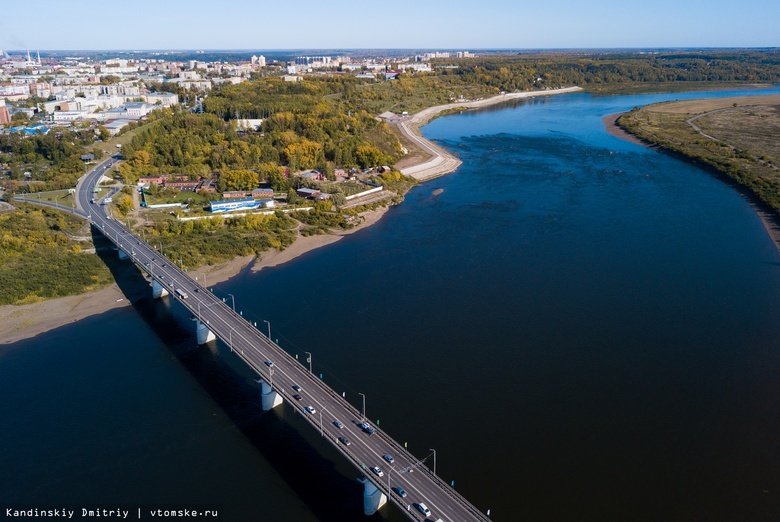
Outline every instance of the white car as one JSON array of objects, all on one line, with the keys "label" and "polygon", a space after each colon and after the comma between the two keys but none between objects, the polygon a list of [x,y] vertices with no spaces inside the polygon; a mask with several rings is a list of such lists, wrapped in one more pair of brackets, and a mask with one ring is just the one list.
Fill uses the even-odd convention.
[{"label": "white car", "polygon": [[418,503],[420,504],[416,504],[417,509],[426,517],[430,515],[431,513],[428,507],[423,503]]},{"label": "white car", "polygon": [[384,474],[382,470],[378,467],[375,466],[375,467],[370,468],[373,473],[379,477],[382,477]]},{"label": "white car", "polygon": [[315,408],[311,406],[306,406],[305,409],[306,412],[311,414],[315,414],[316,412]]}]

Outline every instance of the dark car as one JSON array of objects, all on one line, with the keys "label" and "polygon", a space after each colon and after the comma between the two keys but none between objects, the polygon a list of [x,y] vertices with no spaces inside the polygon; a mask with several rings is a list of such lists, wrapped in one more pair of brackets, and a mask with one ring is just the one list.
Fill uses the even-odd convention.
[{"label": "dark car", "polygon": [[383,459],[387,461],[387,462],[391,464],[394,462],[394,458],[390,455],[389,454],[385,454],[384,456],[383,454]]},{"label": "dark car", "polygon": [[346,446],[352,445],[351,444],[351,442],[346,438],[342,436],[340,436],[339,438],[338,436],[338,441]]},{"label": "dark car", "polygon": [[399,487],[392,487],[393,491],[400,497],[402,498],[406,498],[407,494],[403,488]]},{"label": "dark car", "polygon": [[294,399],[299,401],[302,400],[302,396],[298,394],[294,394],[293,397]]},{"label": "dark car", "polygon": [[298,392],[302,391],[302,388],[298,385],[296,384],[292,386],[292,389]]}]

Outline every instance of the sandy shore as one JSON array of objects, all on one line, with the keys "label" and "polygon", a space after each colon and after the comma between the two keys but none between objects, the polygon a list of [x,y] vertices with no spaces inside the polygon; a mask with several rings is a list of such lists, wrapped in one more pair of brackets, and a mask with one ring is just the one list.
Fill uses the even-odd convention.
[{"label": "sandy shore", "polygon": [[[147,291],[143,282],[138,282],[123,287],[135,289],[135,295],[125,295],[116,283],[98,291],[20,306],[8,305],[0,306],[0,322],[3,326],[0,344],[10,344],[109,310],[130,306],[133,301],[147,297]],[[395,122],[403,134],[425,153],[418,162],[403,169],[402,173],[423,181],[452,172],[461,164],[460,160],[437,145],[422,137],[418,129],[443,112],[454,109],[474,109],[498,104],[517,99],[552,95],[579,91],[579,86],[562,89],[506,94],[471,102],[459,102],[429,108]],[[256,272],[265,268],[278,266],[315,249],[337,242],[345,236],[374,224],[388,211],[387,206],[364,214],[364,222],[352,229],[334,234],[303,237],[299,236],[293,245],[282,251],[269,251],[256,258],[252,256],[238,258],[219,265],[202,267],[189,271],[195,278],[205,273],[208,286],[230,279],[253,261],[252,271]],[[132,276],[139,277],[136,271]]]},{"label": "sandy shore", "polygon": [[[134,293],[130,295],[125,294],[116,283],[100,290],[79,295],[59,298],[22,306],[8,305],[0,306],[0,322],[3,326],[0,336],[0,344],[10,344],[83,319],[96,314],[100,314],[115,309],[130,306],[133,301],[147,297],[149,292],[143,282],[137,281],[132,285],[123,285],[134,289]],[[222,282],[236,275],[254,261],[253,272],[269,267],[277,266],[308,252],[340,240],[345,236],[374,224],[388,211],[390,207],[385,207],[363,214],[364,221],[356,227],[336,234],[300,237],[288,248],[282,251],[271,251],[264,253],[258,258],[251,256],[238,257],[230,261],[212,266],[205,266],[189,271],[202,282],[202,274],[206,274],[206,280],[209,286]],[[136,271],[134,279],[139,279]]]},{"label": "sandy shore", "polygon": [[611,135],[639,145],[649,146],[649,145],[633,135],[627,132],[617,125],[617,120],[623,113],[619,113],[608,115],[602,118],[602,122],[604,123],[606,131]]}]

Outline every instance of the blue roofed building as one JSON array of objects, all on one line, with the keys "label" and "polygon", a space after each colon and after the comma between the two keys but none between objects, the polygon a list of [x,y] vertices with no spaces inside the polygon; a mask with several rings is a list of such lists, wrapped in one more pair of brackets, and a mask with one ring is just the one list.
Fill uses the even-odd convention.
[{"label": "blue roofed building", "polygon": [[231,199],[227,200],[209,201],[209,211],[213,213],[236,211],[237,210],[248,210],[260,208],[262,206],[262,202],[250,197],[249,198]]}]

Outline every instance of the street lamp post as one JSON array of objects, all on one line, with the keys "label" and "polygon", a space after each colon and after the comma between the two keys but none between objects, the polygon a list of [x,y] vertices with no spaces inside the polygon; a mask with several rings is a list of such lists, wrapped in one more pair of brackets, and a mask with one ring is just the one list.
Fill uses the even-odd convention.
[{"label": "street lamp post", "polygon": [[360,420],[365,420],[366,400],[366,397],[364,393],[358,392],[361,397],[362,395],[363,400],[362,419]]},{"label": "street lamp post", "polygon": [[267,324],[268,328],[268,336],[269,342],[271,339],[271,326],[269,321],[267,320],[262,320]]},{"label": "street lamp post", "polygon": [[226,294],[229,295],[232,299],[232,304],[233,310],[235,313],[235,299],[233,294],[228,294],[230,293]]},{"label": "street lamp post", "polygon": [[435,476],[436,474],[436,451],[435,449],[431,449],[429,450],[433,452],[434,461],[434,465],[433,472]]},{"label": "street lamp post", "polygon": [[387,485],[388,493],[388,497],[390,494],[390,476],[394,468],[391,466],[392,467],[388,469],[388,481]]},{"label": "street lamp post", "polygon": [[320,410],[320,425],[321,437],[324,437],[323,426],[323,409],[326,413],[328,409],[324,408]]},{"label": "street lamp post", "polygon": [[309,364],[309,369],[310,375],[312,372],[312,354],[309,352],[303,352],[306,353],[308,355],[307,360],[307,361]]}]

